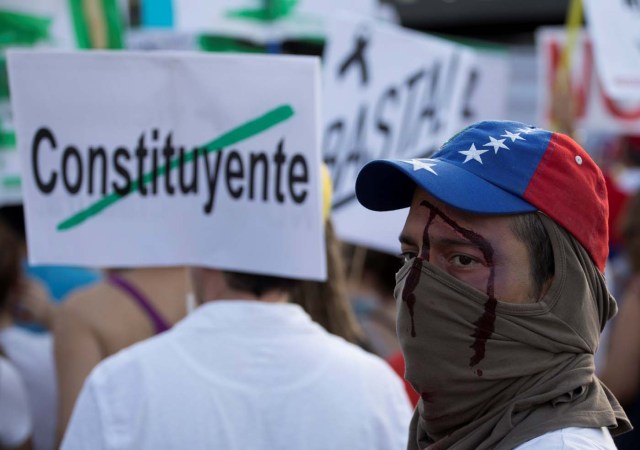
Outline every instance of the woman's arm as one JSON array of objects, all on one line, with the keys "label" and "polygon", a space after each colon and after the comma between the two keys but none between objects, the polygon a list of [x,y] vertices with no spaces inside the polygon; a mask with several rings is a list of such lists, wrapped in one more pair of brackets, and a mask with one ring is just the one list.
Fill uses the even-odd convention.
[{"label": "woman's arm", "polygon": [[85,380],[93,369],[104,357],[103,350],[97,333],[93,324],[95,311],[92,311],[92,302],[84,290],[68,298],[55,312],[53,320],[53,330],[55,342],[55,355],[59,401],[57,433],[57,439],[60,444],[77,399]]}]

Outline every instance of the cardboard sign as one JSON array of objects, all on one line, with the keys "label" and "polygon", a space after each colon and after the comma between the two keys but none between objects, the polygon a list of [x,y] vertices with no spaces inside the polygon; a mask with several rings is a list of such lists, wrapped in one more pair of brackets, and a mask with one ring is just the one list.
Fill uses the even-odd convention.
[{"label": "cardboard sign", "polygon": [[509,53],[506,49],[492,48],[474,48],[474,57],[471,64],[471,71],[468,76],[467,82],[463,85],[464,92],[463,99],[463,107],[460,119],[463,127],[482,120],[514,120],[509,114],[508,109],[511,79],[511,62]]},{"label": "cardboard sign", "polygon": [[465,47],[444,40],[392,26],[343,15],[332,23],[324,58],[324,75],[325,123],[323,145],[323,156],[332,173],[334,185],[334,204],[333,217],[339,236],[346,241],[397,254],[399,247],[397,239],[407,211],[381,214],[368,211],[357,202],[354,191],[356,177],[361,167],[372,159],[385,158],[409,159],[430,156],[447,139],[469,122],[482,119],[479,115],[471,112],[470,102],[475,98],[479,75],[474,54]]},{"label": "cardboard sign", "polygon": [[640,102],[640,3],[636,0],[585,0],[585,9],[589,32],[592,38],[598,72],[605,91],[609,96],[617,100],[632,100]]},{"label": "cardboard sign", "polygon": [[73,27],[71,10],[68,2],[56,0],[32,0],[28,1],[20,0],[1,0],[0,5],[0,15],[5,15],[8,21],[2,23],[1,28],[9,39],[18,37],[17,42],[2,42],[3,45],[33,46],[34,45],[70,49],[76,47],[76,38]]},{"label": "cardboard sign", "polygon": [[351,13],[373,17],[378,11],[378,0],[351,0],[347,2],[340,0],[298,0],[265,2],[261,0],[217,0],[213,2],[209,0],[173,0],[173,24],[179,30],[197,32],[209,32],[221,35],[244,37],[260,43],[267,43],[285,39],[302,38],[321,38],[325,36],[326,28],[326,19],[335,14],[337,10],[345,10]]},{"label": "cardboard sign", "polygon": [[9,54],[9,70],[19,149],[22,157],[26,216],[30,261],[35,264],[50,263],[111,267],[195,265],[305,279],[323,279],[326,275],[319,169],[319,65],[318,58],[123,52],[61,53],[15,52]]},{"label": "cardboard sign", "polygon": [[20,0],[2,0],[0,4],[0,27],[3,37],[0,47],[0,205],[15,204],[21,203],[22,197],[19,155],[15,145],[15,133],[10,102],[6,69],[5,53],[7,48],[36,46],[41,47],[54,47],[68,49],[75,47],[75,39],[71,22],[71,16],[68,3],[55,0],[35,0],[27,2]]},{"label": "cardboard sign", "polygon": [[0,206],[22,203],[20,159],[15,144],[15,134],[10,106],[8,99],[0,99]]},{"label": "cardboard sign", "polygon": [[[595,68],[592,42],[587,33],[582,31],[580,35],[572,58],[571,69],[571,94],[575,105],[576,121],[578,127],[593,131],[623,134],[640,134],[640,101],[619,101],[610,96],[603,88]],[[566,30],[562,27],[544,27],[537,32],[536,37],[539,73],[539,124],[546,126],[551,126],[551,114],[553,98],[553,88],[560,64],[560,56],[566,42]]]}]

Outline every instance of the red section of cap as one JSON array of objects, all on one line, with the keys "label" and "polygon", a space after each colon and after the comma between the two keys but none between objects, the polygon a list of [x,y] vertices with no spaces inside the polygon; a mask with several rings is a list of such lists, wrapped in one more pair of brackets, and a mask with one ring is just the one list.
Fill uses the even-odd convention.
[{"label": "red section of cap", "polygon": [[567,136],[555,132],[524,194],[523,198],[535,206],[572,234],[586,249],[601,272],[603,272],[608,253],[608,208],[607,193],[603,176],[600,170],[590,157],[577,143]]}]

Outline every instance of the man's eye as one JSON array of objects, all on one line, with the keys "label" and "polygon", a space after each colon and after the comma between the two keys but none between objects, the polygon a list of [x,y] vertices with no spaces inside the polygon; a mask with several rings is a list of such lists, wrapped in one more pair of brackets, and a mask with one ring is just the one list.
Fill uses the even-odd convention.
[{"label": "man's eye", "polygon": [[409,251],[405,251],[407,252],[403,252],[399,255],[398,256],[405,262],[407,262],[417,256],[417,253]]},{"label": "man's eye", "polygon": [[459,267],[467,267],[471,265],[477,261],[473,258],[469,256],[465,255],[456,255],[451,258],[451,260],[452,264]]}]

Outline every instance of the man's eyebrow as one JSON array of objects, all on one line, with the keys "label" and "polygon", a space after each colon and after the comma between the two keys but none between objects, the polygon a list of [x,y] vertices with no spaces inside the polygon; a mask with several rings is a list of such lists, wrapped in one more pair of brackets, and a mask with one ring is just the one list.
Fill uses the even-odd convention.
[{"label": "man's eyebrow", "polygon": [[457,246],[463,246],[479,248],[481,247],[477,244],[464,238],[460,238],[442,237],[435,236],[430,239],[432,244],[442,245]]}]

